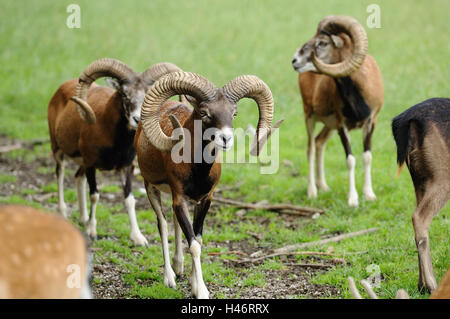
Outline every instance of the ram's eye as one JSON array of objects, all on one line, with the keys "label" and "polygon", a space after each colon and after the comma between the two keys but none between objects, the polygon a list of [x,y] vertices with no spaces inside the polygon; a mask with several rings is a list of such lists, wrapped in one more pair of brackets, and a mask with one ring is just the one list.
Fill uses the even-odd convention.
[{"label": "ram's eye", "polygon": [[203,111],[200,111],[199,114],[202,118],[210,118],[210,117],[207,112]]},{"label": "ram's eye", "polygon": [[320,43],[319,41],[319,46],[323,46],[322,47],[327,45],[329,43],[322,41]]}]

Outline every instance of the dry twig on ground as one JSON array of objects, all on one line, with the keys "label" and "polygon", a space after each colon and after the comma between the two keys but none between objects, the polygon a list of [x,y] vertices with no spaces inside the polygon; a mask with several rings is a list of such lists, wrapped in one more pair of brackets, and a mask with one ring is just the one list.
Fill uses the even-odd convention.
[{"label": "dry twig on ground", "polygon": [[309,247],[315,246],[322,245],[333,242],[338,242],[344,239],[376,232],[378,231],[378,228],[371,228],[369,229],[363,230],[340,235],[325,239],[317,241],[295,244],[279,248],[274,251],[274,253],[278,254],[282,253],[286,253]]},{"label": "dry twig on ground", "polygon": [[310,216],[317,213],[321,214],[325,212],[320,209],[305,207],[300,207],[295,205],[289,204],[268,204],[248,203],[235,200],[231,199],[222,198],[222,197],[215,196],[213,201],[220,203],[230,205],[241,208],[249,209],[253,209],[255,210],[259,209],[271,211],[279,213],[295,215],[306,216]]}]

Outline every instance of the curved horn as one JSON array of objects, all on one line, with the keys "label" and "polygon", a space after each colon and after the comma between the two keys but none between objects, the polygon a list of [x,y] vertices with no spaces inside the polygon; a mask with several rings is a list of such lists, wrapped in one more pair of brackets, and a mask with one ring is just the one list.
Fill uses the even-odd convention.
[{"label": "curved horn", "polygon": [[145,71],[141,74],[142,79],[147,83],[151,85],[155,82],[161,77],[169,73],[177,72],[182,71],[179,67],[174,64],[166,62],[161,62],[163,63],[158,63],[150,67]]},{"label": "curved horn", "polygon": [[[162,77],[157,81],[153,85],[148,91],[143,102],[141,113],[141,120],[144,133],[149,142],[161,151],[170,151],[174,145],[180,141],[184,144],[184,134],[181,134],[178,140],[174,140],[163,132],[159,123],[159,112],[161,105],[171,97],[175,95],[189,95],[194,97],[200,101],[209,101],[215,98],[217,94],[217,87],[212,84],[209,80],[195,73],[185,72],[182,71],[168,74]],[[175,116],[171,115],[169,117],[172,123],[174,130],[181,127],[181,125]]]},{"label": "curved horn", "polygon": [[349,75],[359,68],[363,63],[368,50],[368,42],[367,35],[362,25],[354,18],[346,16],[330,16],[323,19],[319,24],[317,34],[324,32],[334,34],[341,32],[347,33],[352,39],[354,47],[352,56],[344,61],[334,64],[327,64],[319,60],[313,50],[312,61],[315,66],[321,73],[334,77],[344,77]]},{"label": "curved horn", "polygon": [[72,100],[77,103],[78,111],[82,119],[90,124],[94,124],[96,120],[95,114],[90,105],[86,102],[88,89],[92,82],[101,77],[111,77],[116,78],[120,81],[126,80],[132,77],[135,73],[132,69],[122,62],[118,60],[109,58],[103,58],[105,59],[100,59],[93,62],[84,70],[79,78],[78,84],[76,88],[76,95],[70,98]]},{"label": "curved horn", "polygon": [[[273,116],[274,103],[272,94],[267,84],[257,77],[252,75],[243,75],[237,77],[226,84],[222,89],[223,94],[231,103],[235,104],[242,98],[253,98],[257,104],[259,111],[259,116],[256,134],[251,147],[250,154],[257,157],[265,143],[273,131],[271,127]],[[281,120],[274,127],[275,130],[281,123]]]}]

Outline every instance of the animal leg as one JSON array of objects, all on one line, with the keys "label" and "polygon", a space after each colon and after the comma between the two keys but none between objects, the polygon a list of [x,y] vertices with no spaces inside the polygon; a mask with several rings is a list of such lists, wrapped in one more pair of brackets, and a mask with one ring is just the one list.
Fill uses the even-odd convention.
[{"label": "animal leg", "polygon": [[324,163],[324,153],[326,144],[328,140],[334,132],[325,126],[324,126],[320,133],[316,136],[315,140],[316,150],[316,183],[318,188],[325,191],[330,190],[326,182],[325,176]]},{"label": "animal leg", "polygon": [[60,150],[53,154],[56,162],[56,172],[58,187],[58,209],[60,213],[64,218],[68,218],[68,213],[67,206],[64,199],[64,154]]},{"label": "animal leg", "polygon": [[86,176],[90,191],[90,203],[91,201],[90,214],[86,232],[90,237],[90,238],[94,240],[97,238],[96,223],[97,225],[96,218],[96,208],[99,198],[99,194],[97,188],[95,172],[95,167],[91,167],[86,169]]},{"label": "animal leg", "polygon": [[312,117],[306,118],[306,124],[308,140],[308,144],[307,155],[309,168],[308,175],[308,198],[317,198],[317,189],[315,179],[314,165],[315,147],[314,131],[315,125],[315,121]]},{"label": "animal leg", "polygon": [[351,150],[350,139],[347,128],[345,126],[338,129],[338,132],[340,137],[346,153],[348,172],[349,184],[349,188],[348,205],[354,207],[358,206],[358,194],[356,190],[355,181],[355,170],[356,162]]},{"label": "animal leg", "polygon": [[185,202],[183,198],[174,194],[173,197],[173,206],[174,212],[184,234],[188,242],[189,248],[192,258],[192,264],[193,268],[192,270],[191,281],[192,293],[196,298],[201,299],[209,299],[209,293],[203,280],[200,257],[201,257],[201,247],[200,243],[196,239],[193,227],[189,218],[189,213]]},{"label": "animal leg", "polygon": [[122,183],[124,195],[124,205],[128,213],[131,231],[130,234],[130,238],[136,246],[148,246],[148,242],[141,232],[139,228],[136,216],[135,207],[135,200],[134,196],[132,192],[132,173],[135,166],[132,165],[122,170],[121,169]]},{"label": "animal leg", "polygon": [[210,193],[207,197],[203,199],[196,206],[195,204],[194,213],[194,217],[193,228],[195,236],[198,242],[202,245],[202,239],[203,225],[205,217],[210,207],[212,197],[212,193]]},{"label": "animal leg", "polygon": [[432,292],[437,286],[437,285],[434,275],[431,256],[428,230],[433,218],[445,205],[449,198],[449,194],[436,187],[435,189],[426,191],[423,197],[420,201],[413,215],[412,219],[415,235],[415,240],[418,253],[419,267],[419,278],[418,287],[421,292],[425,291]]},{"label": "animal leg", "polygon": [[175,278],[175,274],[171,266],[170,261],[169,249],[168,238],[168,228],[166,219],[164,214],[162,208],[160,193],[156,188],[149,184],[146,184],[147,195],[152,206],[157,216],[159,233],[160,233],[164,262],[164,284],[169,287],[174,288],[176,287]]},{"label": "animal leg", "polygon": [[80,217],[80,223],[84,225],[87,225],[89,218],[87,209],[86,192],[86,180],[85,171],[84,167],[80,166],[75,175],[76,182],[77,186],[77,195],[79,207]]},{"label": "animal leg", "polygon": [[176,215],[174,212],[173,216],[175,232],[175,254],[172,259],[173,264],[173,268],[176,274],[176,275],[180,276],[183,274],[184,270],[184,255],[183,250],[182,235],[182,231],[177,219]]},{"label": "animal leg", "polygon": [[364,151],[363,155],[364,175],[364,180],[363,193],[366,200],[372,201],[376,200],[376,196],[374,192],[372,187],[371,170],[372,159],[371,148],[371,142],[372,136],[375,126],[374,122],[372,120],[363,126],[363,137]]}]

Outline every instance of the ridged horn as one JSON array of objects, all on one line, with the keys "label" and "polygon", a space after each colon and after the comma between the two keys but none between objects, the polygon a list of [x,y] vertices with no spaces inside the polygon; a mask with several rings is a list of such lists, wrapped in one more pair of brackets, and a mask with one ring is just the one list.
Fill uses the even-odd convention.
[{"label": "ridged horn", "polygon": [[135,75],[135,73],[132,69],[122,62],[118,60],[109,58],[103,58],[93,62],[84,70],[79,78],[78,84],[76,88],[76,95],[70,98],[72,100],[77,103],[78,111],[82,119],[88,123],[93,124],[97,121],[93,110],[86,100],[89,87],[96,79],[103,77],[112,77],[122,81],[129,79]]},{"label": "ridged horn", "polygon": [[[144,133],[149,142],[158,149],[162,151],[170,151],[175,144],[179,142],[184,143],[184,134],[181,134],[178,140],[175,140],[165,134],[162,130],[159,123],[159,111],[162,104],[174,95],[189,95],[194,97],[200,101],[211,101],[216,97],[218,89],[207,79],[195,73],[185,72],[181,71],[165,75],[155,82],[148,91],[144,99],[141,112],[141,120]],[[175,129],[182,127],[178,120],[174,115],[169,116],[175,131]]]},{"label": "ridged horn", "polygon": [[257,104],[259,112],[259,118],[256,133],[251,146],[250,153],[253,156],[258,156],[265,143],[276,128],[278,128],[282,121],[279,121],[273,128],[271,127],[273,116],[274,103],[272,94],[267,84],[256,76],[250,75],[243,75],[237,77],[229,82],[221,89],[224,95],[230,102],[235,104],[242,98],[253,98]]},{"label": "ridged horn", "polygon": [[147,83],[151,85],[155,82],[161,77],[169,73],[177,72],[182,71],[179,67],[174,64],[167,62],[161,62],[163,63],[158,63],[149,67],[148,69],[141,74],[142,79]]},{"label": "ridged horn", "polygon": [[346,16],[330,16],[323,19],[319,24],[317,34],[324,32],[331,34],[336,34],[343,31],[349,35],[353,42],[354,49],[351,57],[341,62],[334,64],[328,64],[319,60],[313,50],[312,59],[313,63],[319,72],[334,77],[344,77],[349,75],[358,69],[363,63],[368,51],[368,42],[367,35],[362,25],[354,18]]}]

